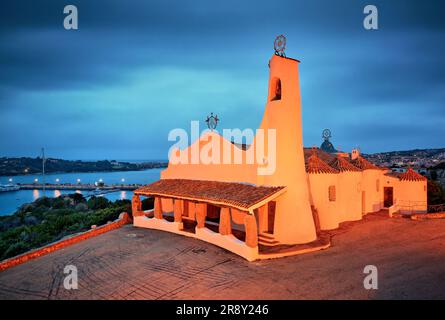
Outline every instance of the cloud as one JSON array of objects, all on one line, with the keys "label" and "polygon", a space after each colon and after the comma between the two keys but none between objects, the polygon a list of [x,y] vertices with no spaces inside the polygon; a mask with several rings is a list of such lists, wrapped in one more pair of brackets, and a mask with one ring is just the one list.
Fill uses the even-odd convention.
[{"label": "cloud", "polygon": [[20,128],[20,136],[0,140],[0,153],[12,155],[28,154],[44,145],[62,157],[164,158],[170,145],[166,139],[169,129],[188,126],[190,120],[203,119],[211,112],[218,113],[223,127],[255,128],[259,125],[266,100],[268,73],[267,62],[273,52],[272,44],[275,36],[284,32],[288,40],[287,55],[301,59],[300,71],[303,106],[304,142],[309,145],[321,143],[320,133],[325,126],[332,129],[336,143],[347,148],[359,144],[368,151],[415,146],[441,146],[443,133],[444,109],[445,63],[442,57],[445,46],[443,41],[444,25],[441,14],[445,9],[445,4],[398,1],[373,1],[379,9],[379,31],[368,32],[362,26],[364,1],[260,1],[250,2],[228,1],[213,3],[202,0],[185,3],[177,1],[70,1],[79,7],[79,31],[63,30],[63,3],[54,0],[4,2],[0,11],[0,114],[3,124],[0,128],[0,134],[4,136]]}]

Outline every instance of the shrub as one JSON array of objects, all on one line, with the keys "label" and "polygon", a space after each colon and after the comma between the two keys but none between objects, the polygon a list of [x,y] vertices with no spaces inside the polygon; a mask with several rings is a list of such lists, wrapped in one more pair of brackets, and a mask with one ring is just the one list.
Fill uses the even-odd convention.
[{"label": "shrub", "polygon": [[440,184],[440,183],[436,181],[428,180],[427,185],[427,195],[428,203],[429,205],[440,204],[444,204],[445,202],[445,192],[443,188]]},{"label": "shrub", "polygon": [[4,253],[2,257],[2,259],[4,259],[15,256],[21,253],[28,251],[30,248],[28,244],[22,241],[20,241],[10,245],[6,251]]},{"label": "shrub", "polygon": [[109,206],[109,200],[103,197],[98,197],[92,196],[87,202],[88,207],[93,210],[103,209]]},{"label": "shrub", "polygon": [[56,198],[45,198],[37,200],[33,204],[23,205],[14,215],[5,217],[0,217],[0,259],[6,259],[25,252],[36,247],[40,247],[52,242],[56,241],[65,236],[71,234],[76,233],[90,229],[91,225],[102,225],[110,221],[116,220],[121,212],[130,212],[132,203],[128,200],[118,200],[113,203],[102,197],[92,197],[87,202],[82,195],[78,196],[69,195]]}]

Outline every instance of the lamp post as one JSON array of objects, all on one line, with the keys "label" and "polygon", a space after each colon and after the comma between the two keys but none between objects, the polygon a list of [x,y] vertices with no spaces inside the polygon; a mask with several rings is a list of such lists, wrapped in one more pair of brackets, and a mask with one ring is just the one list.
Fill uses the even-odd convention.
[{"label": "lamp post", "polygon": [[44,196],[45,194],[45,160],[46,162],[45,158],[45,155],[44,148],[42,148],[42,175],[43,191]]}]

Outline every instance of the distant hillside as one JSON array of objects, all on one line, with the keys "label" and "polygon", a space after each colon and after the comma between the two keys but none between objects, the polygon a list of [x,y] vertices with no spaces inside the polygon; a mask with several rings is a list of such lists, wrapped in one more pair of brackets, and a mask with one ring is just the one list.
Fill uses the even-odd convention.
[{"label": "distant hillside", "polygon": [[[166,167],[168,163],[162,162],[156,162],[134,163],[103,160],[104,161],[76,161],[48,158],[45,163],[45,170],[47,173],[64,172],[93,172],[116,171],[128,171],[162,167]],[[8,158],[4,157],[0,159],[0,176],[10,176],[26,174],[42,173],[42,160],[40,157],[34,158],[25,157],[17,158]]]},{"label": "distant hillside", "polygon": [[382,153],[365,154],[364,156],[374,163],[381,166],[390,167],[405,167],[410,166],[418,168],[433,168],[437,166],[443,166],[445,161],[445,148],[438,148],[434,149],[419,149],[399,151],[381,152]]},{"label": "distant hillside", "polygon": [[375,156],[379,155],[386,156],[410,156],[427,157],[431,157],[439,155],[445,153],[445,148],[439,148],[437,149],[415,149],[411,150],[395,151],[383,152],[368,154],[365,155],[370,156]]}]

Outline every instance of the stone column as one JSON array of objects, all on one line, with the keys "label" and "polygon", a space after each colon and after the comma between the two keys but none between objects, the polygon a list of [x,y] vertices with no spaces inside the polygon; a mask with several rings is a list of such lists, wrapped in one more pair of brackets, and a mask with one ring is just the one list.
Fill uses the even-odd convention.
[{"label": "stone column", "polygon": [[259,230],[260,232],[264,232],[268,231],[268,205],[267,203],[259,208],[258,209],[258,216]]},{"label": "stone column", "polygon": [[196,203],[192,201],[188,201],[188,217],[193,220],[196,220],[195,214],[196,212]]},{"label": "stone column", "polygon": [[189,201],[187,200],[182,200],[183,204],[182,208],[183,208],[182,212],[182,216],[188,218],[189,216]]},{"label": "stone column", "polygon": [[142,208],[142,204],[139,195],[133,195],[132,200],[132,213],[133,217],[135,217],[143,215]]},{"label": "stone column", "polygon": [[230,212],[229,208],[221,208],[220,214],[219,233],[222,235],[227,235],[231,234],[231,221]]},{"label": "stone column", "polygon": [[162,219],[163,218],[162,213],[162,205],[161,198],[159,197],[155,197],[154,206],[154,217],[158,219]]},{"label": "stone column", "polygon": [[161,198],[162,211],[165,213],[169,213],[174,211],[173,199],[171,198]]},{"label": "stone column", "polygon": [[201,228],[205,227],[205,220],[207,213],[207,204],[205,203],[197,203],[196,206],[196,214],[197,228]]},{"label": "stone column", "polygon": [[244,218],[247,213],[248,212],[240,210],[233,208],[231,208],[231,217],[234,223],[237,224],[243,224],[244,222]]},{"label": "stone column", "polygon": [[174,202],[174,221],[179,223],[182,222],[183,204],[183,200],[177,199],[175,199]]},{"label": "stone column", "polygon": [[254,216],[250,214],[246,214],[244,218],[244,221],[246,236],[245,242],[248,247],[250,247],[254,248],[258,246],[258,236],[257,225],[256,220]]}]

